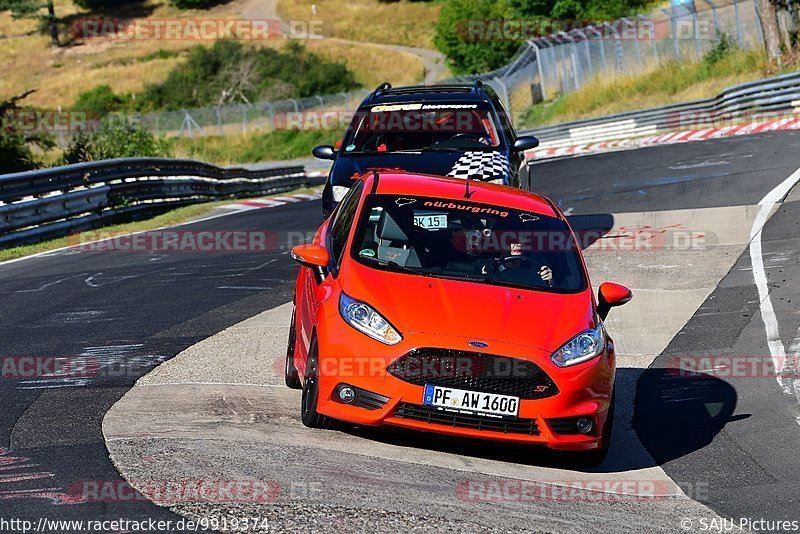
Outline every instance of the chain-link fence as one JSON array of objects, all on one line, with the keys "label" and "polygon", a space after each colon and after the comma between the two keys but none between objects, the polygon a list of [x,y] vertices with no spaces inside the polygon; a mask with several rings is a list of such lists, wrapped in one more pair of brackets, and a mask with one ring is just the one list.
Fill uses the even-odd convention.
[{"label": "chain-link fence", "polygon": [[[545,36],[531,35],[507,65],[495,71],[479,75],[454,78],[448,81],[469,81],[479,78],[493,87],[514,117],[518,118],[535,103],[577,90],[594,79],[648,72],[669,61],[698,61],[722,41],[747,50],[764,46],[757,0],[682,0],[672,2],[672,7],[658,10],[647,16],[632,17],[605,23],[583,24],[578,21],[549,21],[549,27],[560,26],[564,29]],[[366,94],[367,89],[353,92],[274,102],[219,106],[143,115],[137,118],[157,134],[172,136],[224,135],[286,129],[341,128],[343,120]],[[493,38],[509,38],[501,34]]]},{"label": "chain-link fence", "polygon": [[207,107],[138,115],[135,119],[146,126],[151,131],[160,135],[194,137],[212,135],[220,136],[271,131],[277,129],[325,129],[334,128],[341,122],[343,114],[355,108],[368,92],[365,88],[357,91],[298,99],[289,99],[280,101]]},{"label": "chain-link fence", "polygon": [[668,61],[697,62],[717,46],[726,46],[752,49],[762,47],[764,43],[758,11],[758,0],[694,0],[658,10],[648,17],[642,16],[622,19],[614,22],[588,25],[574,24],[573,29],[530,39],[521,48],[514,59],[505,67],[494,72],[477,76],[492,85],[516,118],[538,102],[575,91],[595,79],[635,75],[651,71]]}]

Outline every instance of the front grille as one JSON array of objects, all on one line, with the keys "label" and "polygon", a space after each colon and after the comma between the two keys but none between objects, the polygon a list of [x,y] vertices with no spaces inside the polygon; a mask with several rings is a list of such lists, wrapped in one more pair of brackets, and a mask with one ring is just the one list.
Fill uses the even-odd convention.
[{"label": "front grille", "polygon": [[488,417],[474,414],[452,413],[437,408],[404,403],[400,403],[393,414],[396,418],[407,419],[448,426],[490,431],[538,436],[540,433],[538,425],[535,419],[505,418]]},{"label": "front grille", "polygon": [[558,394],[558,387],[543,370],[533,363],[525,360],[481,353],[446,349],[423,348],[412,350],[391,364],[387,369],[389,373],[400,379],[413,384],[423,386],[427,384],[458,389],[514,396],[523,399],[540,399]]}]

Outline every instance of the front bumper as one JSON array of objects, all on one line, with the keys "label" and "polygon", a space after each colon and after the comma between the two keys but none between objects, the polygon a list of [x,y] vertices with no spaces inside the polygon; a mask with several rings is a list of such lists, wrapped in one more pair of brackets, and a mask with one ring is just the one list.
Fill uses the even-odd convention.
[{"label": "front bumper", "polygon": [[[485,418],[488,424],[482,424],[480,417],[435,410],[426,418],[423,402],[423,386],[413,384],[386,372],[389,365],[409,352],[420,347],[470,349],[467,339],[436,334],[404,333],[404,338],[399,344],[389,347],[371,339],[350,327],[339,316],[328,317],[318,326],[319,354],[319,413],[341,420],[362,425],[388,425],[457,436],[513,442],[542,444],[554,449],[579,451],[599,448],[613,388],[615,367],[613,348],[610,340],[604,353],[591,361],[568,368],[559,368],[549,360],[550,354],[538,349],[508,343],[494,342],[481,352],[531,361],[540,367],[558,387],[558,393],[550,397],[535,399],[521,399],[517,418],[501,420]],[[595,420],[595,430],[590,435],[558,433],[548,420],[587,416]],[[338,402],[338,388],[344,383],[382,398],[386,402],[376,402],[372,399],[363,406]]]}]

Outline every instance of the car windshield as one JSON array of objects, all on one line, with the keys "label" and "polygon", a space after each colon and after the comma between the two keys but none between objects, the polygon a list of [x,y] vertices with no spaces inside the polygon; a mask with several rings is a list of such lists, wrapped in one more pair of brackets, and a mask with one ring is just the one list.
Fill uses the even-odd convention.
[{"label": "car windshield", "polygon": [[355,154],[393,152],[452,151],[495,149],[501,146],[501,140],[489,109],[479,109],[477,104],[417,104],[379,105],[357,113],[350,126],[344,149],[344,154]]},{"label": "car windshield", "polygon": [[409,196],[371,195],[362,214],[351,250],[352,259],[371,268],[435,277],[456,279],[488,284],[556,292],[577,292],[585,289],[586,281],[577,245],[567,224],[558,218],[463,200],[445,200],[434,198]]}]

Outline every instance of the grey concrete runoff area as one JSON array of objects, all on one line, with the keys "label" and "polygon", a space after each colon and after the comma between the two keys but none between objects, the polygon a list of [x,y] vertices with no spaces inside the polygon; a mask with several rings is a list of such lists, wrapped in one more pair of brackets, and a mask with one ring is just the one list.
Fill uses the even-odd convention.
[{"label": "grey concrete runoff area", "polygon": [[[671,530],[677,517],[717,517],[710,509],[688,498],[645,451],[631,426],[637,379],[705,300],[747,245],[757,207],[735,206],[706,209],[622,214],[615,216],[615,229],[680,227],[687,235],[714,234],[714,244],[684,251],[669,250],[627,253],[598,240],[585,253],[593,281],[612,279],[631,287],[637,297],[627,306],[614,311],[606,322],[619,350],[618,406],[614,440],[608,461],[595,472],[575,471],[567,464],[537,459],[537,451],[509,450],[510,460],[495,453],[496,446],[482,444],[466,455],[447,450],[446,439],[383,435],[379,433],[305,429],[299,421],[299,393],[282,386],[282,373],[291,309],[291,302],[259,314],[194,345],[144,376],[105,416],[103,427],[111,457],[123,476],[135,486],[137,480],[179,480],[210,476],[228,481],[245,477],[273,481],[290,492],[293,483],[306,481],[320,492],[266,505],[236,507],[237,513],[269,517],[271,526],[299,530],[328,524],[327,514],[333,513],[342,530],[366,528],[494,529],[572,531],[576,516],[590,518],[591,529],[610,530],[624,520],[631,531]],[[501,506],[478,504],[458,493],[459,483],[496,478],[578,487],[589,481],[608,484],[608,491],[621,494],[566,505],[562,502],[511,503]],[[227,512],[231,504],[173,505],[173,511],[198,518]],[[438,503],[430,522],[426,518],[426,503]],[[654,492],[658,499],[624,492]],[[538,519],[531,526],[531,513]],[[159,459],[151,464],[143,458]]]},{"label": "grey concrete runoff area", "polygon": [[[614,281],[632,287],[635,300],[611,313],[606,324],[618,347],[617,406],[614,436],[606,463],[591,469],[540,449],[396,430],[341,426],[324,430],[309,430],[300,423],[300,393],[281,384],[296,265],[287,257],[288,244],[314,231],[322,219],[319,202],[309,201],[262,209],[222,209],[212,218],[181,225],[184,231],[270,230],[278,239],[274,250],[246,253],[142,252],[62,250],[0,265],[0,357],[53,355],[90,358],[101,366],[93,376],[2,377],[0,392],[0,518],[87,520],[199,520],[201,528],[173,527],[171,531],[355,532],[359,531],[557,532],[708,532],[761,529],[756,521],[800,521],[800,454],[800,387],[794,362],[800,351],[800,186],[800,132],[782,132],[535,163],[535,189],[558,202],[579,232],[602,230],[584,251],[593,285]],[[783,357],[788,364],[782,376],[725,376],[725,368],[695,377],[674,376],[675,357]],[[196,498],[197,483],[212,492]],[[646,245],[629,247],[641,237]]]},{"label": "grey concrete runoff area", "polygon": [[[694,530],[723,521],[718,513],[702,503],[710,489],[696,477],[684,482],[653,459],[634,429],[637,383],[701,307],[748,248],[761,206],[754,203],[683,209],[612,213],[613,227],[584,252],[594,284],[611,279],[634,289],[635,300],[612,313],[606,323],[616,342],[618,354],[617,409],[614,439],[607,461],[595,470],[576,470],[575,466],[535,451],[484,443],[456,443],[440,437],[370,429],[308,430],[299,421],[299,393],[282,386],[282,370],[291,306],[290,302],[261,313],[196,344],[143,377],[105,416],[103,430],[112,461],[134,487],[138,480],[212,478],[235,480],[244,477],[270,481],[283,491],[273,502],[254,504],[189,504],[154,500],[177,513],[195,519],[228,514],[263,517],[271,529],[351,531],[365,529],[574,532],[623,530],[634,532]],[[594,498],[552,498],[482,502],[458,489],[473,480],[528,482],[559,488],[569,495],[569,488],[603,487]],[[661,232],[673,241],[663,248],[633,252],[620,249],[618,237]]]}]

